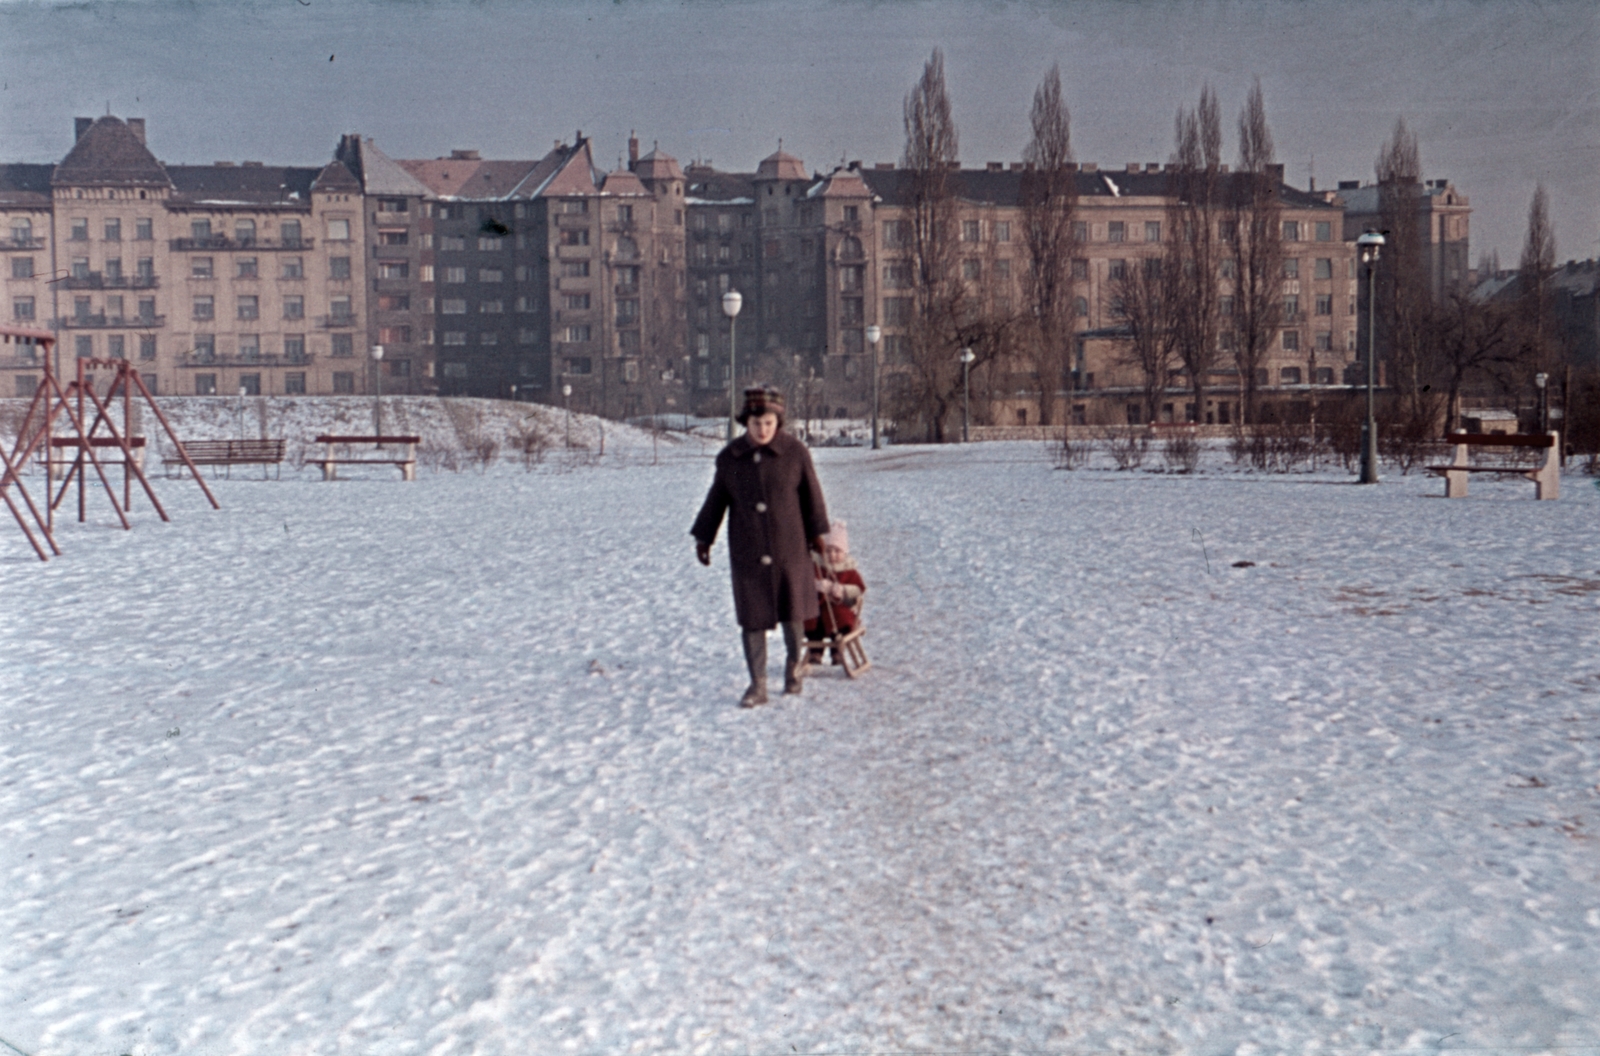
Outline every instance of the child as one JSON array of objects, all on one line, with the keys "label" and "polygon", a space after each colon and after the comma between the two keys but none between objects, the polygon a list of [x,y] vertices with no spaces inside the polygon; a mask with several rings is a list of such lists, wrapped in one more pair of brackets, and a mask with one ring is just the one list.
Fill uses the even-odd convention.
[{"label": "child", "polygon": [[[847,635],[859,625],[865,586],[864,581],[849,553],[848,535],[845,521],[833,520],[828,533],[822,536],[823,550],[821,554],[813,553],[814,571],[819,598],[820,613],[816,619],[806,621],[805,631],[808,641],[819,642],[826,638]],[[821,661],[822,646],[811,646],[809,660],[814,663]],[[833,663],[842,664],[839,650],[833,649]]]}]

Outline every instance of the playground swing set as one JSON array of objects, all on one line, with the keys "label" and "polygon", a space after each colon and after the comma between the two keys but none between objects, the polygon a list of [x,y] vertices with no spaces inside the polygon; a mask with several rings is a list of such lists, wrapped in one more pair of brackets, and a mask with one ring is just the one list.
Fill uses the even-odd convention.
[{"label": "playground swing set", "polygon": [[[39,363],[43,374],[24,415],[9,453],[0,443],[0,496],[41,561],[62,553],[54,537],[55,513],[75,483],[79,523],[86,521],[89,471],[95,472],[122,527],[129,530],[135,480],[163,521],[171,522],[144,472],[145,437],[130,435],[136,398],[151,411],[214,510],[221,508],[134,367],[124,359],[76,358],[76,376],[63,386],[51,367],[56,337],[49,331],[0,326],[0,342],[15,349],[14,359]],[[42,512],[25,486],[21,472],[33,457],[46,464],[44,508]],[[95,392],[95,371],[109,370],[112,377],[103,397]],[[121,465],[123,475],[121,501],[106,468]],[[121,402],[120,428],[112,409]]]}]

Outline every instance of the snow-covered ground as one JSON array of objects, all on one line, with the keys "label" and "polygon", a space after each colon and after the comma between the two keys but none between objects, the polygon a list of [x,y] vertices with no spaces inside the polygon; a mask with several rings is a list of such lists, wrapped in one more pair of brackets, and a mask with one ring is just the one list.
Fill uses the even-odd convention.
[{"label": "snow-covered ground", "polygon": [[710,571],[695,564],[687,530],[710,476],[710,446],[655,460],[647,438],[595,459],[321,483],[313,470],[212,482],[224,508],[212,512],[190,482],[158,481],[171,525],[140,505],[129,533],[92,501],[90,525],[61,524],[62,557],[40,565],[12,526],[0,534],[0,1038],[29,1056],[625,1052],[1600,1052],[1600,491],[1574,474],[1559,502],[1536,503],[1526,480],[1474,481],[1470,500],[1444,502],[1436,479],[1392,476],[1366,489],[1337,474],[1056,472],[1039,443],[817,452],[832,512],[846,520],[867,582],[870,671],[854,683],[829,670],[763,710],[735,708],[743,683],[722,545]]}]

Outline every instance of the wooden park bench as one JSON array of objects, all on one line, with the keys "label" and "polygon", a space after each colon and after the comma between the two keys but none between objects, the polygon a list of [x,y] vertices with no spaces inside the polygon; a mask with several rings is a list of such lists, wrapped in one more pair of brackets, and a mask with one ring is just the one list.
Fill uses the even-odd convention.
[{"label": "wooden park bench", "polygon": [[197,467],[204,465],[226,467],[226,475],[231,476],[231,466],[261,463],[264,477],[267,465],[280,466],[285,457],[286,441],[282,439],[235,439],[231,440],[193,440],[179,441],[184,452],[163,457],[163,466],[170,472],[172,466],[184,466],[183,454],[187,454],[189,462]]},{"label": "wooden park bench", "polygon": [[[1454,446],[1454,456],[1451,464],[1426,467],[1428,472],[1445,477],[1447,498],[1467,497],[1469,475],[1473,473],[1492,473],[1523,476],[1535,482],[1537,500],[1554,500],[1559,498],[1560,470],[1560,454],[1559,433],[1553,431],[1542,435],[1470,434],[1459,430],[1448,438]],[[1546,449],[1543,462],[1536,466],[1508,464],[1488,465],[1469,465],[1469,450],[1476,448]]]},{"label": "wooden park bench", "polygon": [[[393,465],[400,469],[404,481],[415,481],[415,449],[421,438],[415,435],[337,435],[325,434],[315,437],[317,443],[326,445],[326,457],[308,460],[321,466],[324,481],[336,479],[337,467],[341,465]],[[374,452],[372,456],[338,457],[338,449],[343,448],[348,452],[352,448],[370,447]],[[383,457],[383,450],[387,445],[398,449],[397,457]]]}]

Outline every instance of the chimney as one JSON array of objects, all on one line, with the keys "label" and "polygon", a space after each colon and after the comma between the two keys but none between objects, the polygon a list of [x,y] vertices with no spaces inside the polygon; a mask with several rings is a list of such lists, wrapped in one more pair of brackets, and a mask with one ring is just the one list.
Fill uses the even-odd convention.
[{"label": "chimney", "polygon": [[1283,163],[1275,163],[1266,165],[1267,175],[1278,183],[1283,183],[1285,176],[1285,167]]},{"label": "chimney", "polygon": [[986,162],[986,171],[991,172],[1001,172],[1005,170],[1005,163],[996,161]]},{"label": "chimney", "polygon": [[81,138],[84,133],[92,126],[94,119],[89,117],[77,117],[74,119],[75,127],[75,141]]},{"label": "chimney", "polygon": [[479,150],[459,149],[452,149],[449,160],[480,160]]},{"label": "chimney", "polygon": [[1129,162],[1126,167],[1126,173],[1135,174],[1141,172],[1141,167],[1139,163],[1135,162]]},{"label": "chimney", "polygon": [[145,118],[128,118],[125,123],[129,129],[141,144],[145,144],[146,140],[145,127]]},{"label": "chimney", "polygon": [[630,172],[636,169],[639,158],[639,141],[631,129],[628,144],[628,168]]}]

